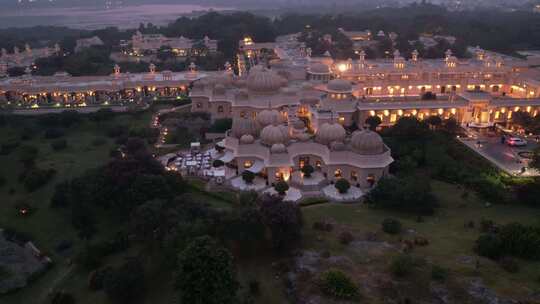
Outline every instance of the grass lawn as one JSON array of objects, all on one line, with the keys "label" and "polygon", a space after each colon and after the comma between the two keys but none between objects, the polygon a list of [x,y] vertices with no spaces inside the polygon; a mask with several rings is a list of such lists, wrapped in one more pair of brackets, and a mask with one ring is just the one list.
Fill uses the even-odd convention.
[{"label": "grass lawn", "polygon": [[[4,297],[0,303],[39,303],[47,294],[50,288],[69,274],[68,258],[56,254],[54,248],[61,240],[69,240],[73,242],[74,246],[73,250],[77,250],[81,244],[69,220],[70,216],[62,214],[63,210],[56,210],[48,207],[56,184],[80,175],[89,168],[93,168],[106,163],[109,158],[109,150],[115,146],[114,139],[106,137],[106,127],[110,125],[122,125],[128,128],[147,126],[151,116],[150,111],[136,115],[124,114],[115,116],[111,121],[103,122],[93,122],[86,119],[73,127],[67,128],[65,138],[68,143],[68,148],[61,151],[53,151],[50,145],[52,140],[44,138],[42,130],[37,131],[32,139],[21,141],[21,145],[31,145],[39,148],[39,155],[35,165],[40,168],[54,168],[57,172],[53,179],[40,189],[30,193],[18,182],[18,177],[24,169],[18,158],[17,149],[7,155],[0,156],[0,175],[6,179],[6,184],[0,188],[0,227],[10,227],[29,234],[37,247],[48,254],[54,260],[55,266],[36,281],[22,291]],[[0,142],[8,142],[12,140],[19,140],[21,129],[17,126],[5,126],[0,128]],[[35,210],[29,217],[20,217],[15,207],[20,202],[28,204]],[[114,226],[104,221],[98,225],[101,232],[114,231]],[[105,139],[104,143],[100,145],[92,144],[96,138]],[[27,118],[32,120],[37,118]]]},{"label": "grass lawn", "polygon": [[[507,272],[494,262],[484,258],[478,258],[473,251],[474,242],[480,234],[478,227],[481,219],[490,219],[499,224],[518,222],[525,224],[534,224],[538,222],[540,210],[514,205],[494,205],[487,208],[475,195],[470,195],[466,201],[461,198],[462,190],[456,186],[439,182],[433,182],[433,189],[441,204],[436,214],[430,217],[423,217],[424,221],[419,223],[414,216],[393,213],[387,211],[370,209],[363,205],[324,204],[302,208],[305,221],[303,249],[329,250],[332,255],[347,255],[356,261],[362,261],[363,257],[354,255],[346,246],[339,243],[337,233],[342,230],[349,230],[360,237],[367,232],[377,232],[378,236],[384,240],[396,243],[400,237],[412,239],[413,235],[390,236],[381,232],[381,222],[387,217],[398,218],[402,223],[405,230],[414,229],[418,235],[426,237],[430,242],[429,246],[415,248],[412,253],[426,258],[428,262],[448,268],[451,276],[461,279],[472,277],[481,277],[487,285],[502,295],[511,296],[523,296],[540,289],[540,262],[519,261],[521,272],[513,274]],[[312,229],[313,222],[331,218],[337,224],[332,233],[320,232]],[[471,220],[475,222],[475,228],[465,228],[465,222]],[[376,267],[387,267],[389,262],[382,259]],[[463,263],[463,257],[472,257],[473,263]],[[476,259],[480,261],[479,271],[475,271]]]}]

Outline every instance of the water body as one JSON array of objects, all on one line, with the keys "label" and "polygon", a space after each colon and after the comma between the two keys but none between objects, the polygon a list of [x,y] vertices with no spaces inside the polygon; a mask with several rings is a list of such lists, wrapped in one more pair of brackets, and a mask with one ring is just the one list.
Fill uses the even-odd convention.
[{"label": "water body", "polygon": [[8,11],[0,10],[0,28],[17,27],[29,27],[41,25],[67,26],[72,28],[92,30],[109,26],[115,26],[121,28],[136,28],[141,22],[146,23],[150,22],[157,25],[164,25],[184,15],[189,15],[212,11],[217,11],[230,10],[233,8],[223,7],[216,7],[196,5],[190,5],[174,4],[166,5],[157,4],[155,5],[133,5],[121,7],[107,8],[91,8],[87,7],[65,8],[54,8],[15,10]]}]

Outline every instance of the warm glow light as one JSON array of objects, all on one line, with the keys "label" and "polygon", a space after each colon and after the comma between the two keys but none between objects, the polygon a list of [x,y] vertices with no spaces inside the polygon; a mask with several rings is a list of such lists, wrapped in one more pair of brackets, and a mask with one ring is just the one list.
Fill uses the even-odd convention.
[{"label": "warm glow light", "polygon": [[403,111],[401,110],[402,109],[398,110],[398,115],[401,116],[403,115]]},{"label": "warm glow light", "polygon": [[457,109],[453,108],[452,107],[451,112],[454,116],[456,114],[456,110]]},{"label": "warm glow light", "polygon": [[375,116],[375,111],[371,110],[370,112],[370,116]]},{"label": "warm glow light", "polygon": [[388,116],[389,115],[389,111],[388,110],[384,110],[383,114],[384,112],[384,116]]},{"label": "warm glow light", "polygon": [[441,115],[445,112],[444,111],[441,107],[441,109],[438,109],[438,114]]},{"label": "warm glow light", "polygon": [[338,66],[338,70],[341,72],[343,72],[347,71],[348,68],[347,65],[342,63],[343,64],[339,64]]}]

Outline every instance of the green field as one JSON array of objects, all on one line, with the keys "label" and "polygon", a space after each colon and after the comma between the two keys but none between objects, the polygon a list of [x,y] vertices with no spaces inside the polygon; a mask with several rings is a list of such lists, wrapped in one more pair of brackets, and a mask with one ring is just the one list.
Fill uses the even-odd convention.
[{"label": "green field", "polygon": [[[522,296],[540,290],[540,262],[519,260],[520,272],[512,274],[507,272],[494,262],[485,258],[477,257],[473,250],[474,243],[480,234],[478,227],[481,219],[489,219],[501,224],[516,222],[527,224],[537,224],[540,214],[540,210],[514,205],[495,205],[488,207],[473,194],[466,201],[461,197],[462,189],[454,185],[433,181],[433,190],[441,205],[434,216],[424,217],[422,222],[417,222],[417,217],[368,208],[364,205],[348,205],[328,204],[302,208],[305,221],[303,249],[323,251],[328,250],[333,255],[347,255],[360,263],[367,257],[355,255],[337,240],[337,232],[348,229],[360,239],[367,232],[376,232],[381,239],[392,244],[397,243],[399,238],[412,238],[403,232],[400,236],[391,236],[382,232],[380,223],[386,218],[391,217],[401,220],[405,230],[412,229],[420,236],[427,238],[430,242],[429,246],[413,248],[413,254],[424,258],[431,263],[450,269],[450,278],[460,281],[468,278],[479,277],[483,279],[487,286],[495,290],[498,294],[508,296]],[[332,232],[326,233],[317,231],[311,228],[314,222],[324,219],[334,221],[340,227]],[[386,272],[390,256],[385,256],[379,260],[375,255],[369,263],[378,271]],[[473,263],[467,264],[459,261],[461,257],[473,257]],[[475,228],[466,228],[465,223],[471,220],[475,222]],[[480,269],[476,270],[476,258],[480,263]]]}]

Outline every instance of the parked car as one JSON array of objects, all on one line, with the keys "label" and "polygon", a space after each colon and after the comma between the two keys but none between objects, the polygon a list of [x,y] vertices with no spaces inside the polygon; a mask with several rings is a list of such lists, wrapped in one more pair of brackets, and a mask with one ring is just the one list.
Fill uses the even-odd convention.
[{"label": "parked car", "polygon": [[517,147],[520,146],[525,146],[527,145],[527,141],[521,138],[515,137],[511,137],[507,139],[506,142],[509,146]]}]

